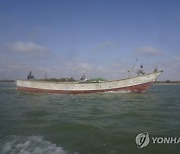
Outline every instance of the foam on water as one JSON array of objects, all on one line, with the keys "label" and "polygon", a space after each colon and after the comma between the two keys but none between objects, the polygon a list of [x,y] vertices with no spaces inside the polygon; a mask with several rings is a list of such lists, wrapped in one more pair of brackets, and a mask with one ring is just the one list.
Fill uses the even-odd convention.
[{"label": "foam on water", "polygon": [[56,144],[52,144],[52,143],[44,139],[40,136],[27,136],[29,137],[21,136],[12,136],[2,141],[0,139],[0,153],[3,154],[39,154],[66,154],[62,147],[56,146]]},{"label": "foam on water", "polygon": [[125,90],[122,90],[118,91],[107,91],[103,93],[123,93],[121,94],[127,93],[131,93],[131,91],[127,90],[129,91]]}]

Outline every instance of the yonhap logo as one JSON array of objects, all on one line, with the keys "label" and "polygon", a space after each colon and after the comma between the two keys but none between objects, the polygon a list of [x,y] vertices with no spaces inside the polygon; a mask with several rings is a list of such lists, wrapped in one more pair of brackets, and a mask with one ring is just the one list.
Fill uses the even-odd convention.
[{"label": "yonhap logo", "polygon": [[135,140],[138,148],[142,148],[148,145],[150,140],[149,138],[149,134],[146,132],[142,133],[141,133],[136,136],[136,140]]},{"label": "yonhap logo", "polygon": [[161,137],[163,136],[156,137],[152,137],[150,138],[149,134],[146,132],[142,132],[144,133],[141,133],[137,135],[135,140],[138,148],[143,148],[147,146],[150,142],[151,139],[151,143],[154,144],[179,144],[180,142],[180,137],[171,137],[173,136],[169,137]]}]

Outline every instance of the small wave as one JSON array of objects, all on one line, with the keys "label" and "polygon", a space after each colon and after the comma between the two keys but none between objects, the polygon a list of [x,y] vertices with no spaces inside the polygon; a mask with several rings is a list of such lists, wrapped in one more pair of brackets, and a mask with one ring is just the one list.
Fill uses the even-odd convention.
[{"label": "small wave", "polygon": [[123,93],[121,94],[127,93],[131,93],[131,91],[119,90],[121,91],[107,91],[103,93]]},{"label": "small wave", "polygon": [[3,154],[66,154],[62,147],[56,146],[56,144],[52,144],[52,143],[43,139],[43,137],[39,136],[31,136],[27,137],[17,136],[11,136],[11,137],[2,141],[2,143],[0,140],[0,153]]}]

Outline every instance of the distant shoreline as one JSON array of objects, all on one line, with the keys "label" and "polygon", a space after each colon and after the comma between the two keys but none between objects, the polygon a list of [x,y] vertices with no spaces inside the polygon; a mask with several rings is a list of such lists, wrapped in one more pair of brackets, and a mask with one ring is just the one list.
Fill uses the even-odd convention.
[{"label": "distant shoreline", "polygon": [[168,82],[170,83],[164,82],[155,82],[154,85],[180,85],[180,82]]},{"label": "distant shoreline", "polygon": [[0,80],[0,83],[11,82],[15,82],[17,80]]}]

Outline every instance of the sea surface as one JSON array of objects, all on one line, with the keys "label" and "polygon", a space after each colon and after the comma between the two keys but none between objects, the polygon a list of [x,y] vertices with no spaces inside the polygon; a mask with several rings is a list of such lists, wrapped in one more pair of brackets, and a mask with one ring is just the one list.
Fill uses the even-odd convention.
[{"label": "sea surface", "polygon": [[17,91],[15,83],[0,83],[0,154],[137,154],[141,153],[150,154],[169,154],[171,153],[178,154],[180,150],[180,144],[163,144],[157,143],[153,144],[151,139],[149,144],[143,148],[138,148],[135,141],[136,136],[140,133],[147,132],[150,137],[180,137],[180,85],[155,85],[146,93],[108,93],[86,94],[75,95],[61,94],[54,94],[38,93],[40,94],[21,92]]}]

